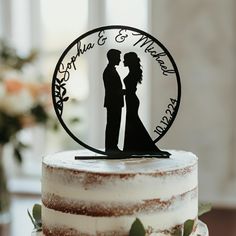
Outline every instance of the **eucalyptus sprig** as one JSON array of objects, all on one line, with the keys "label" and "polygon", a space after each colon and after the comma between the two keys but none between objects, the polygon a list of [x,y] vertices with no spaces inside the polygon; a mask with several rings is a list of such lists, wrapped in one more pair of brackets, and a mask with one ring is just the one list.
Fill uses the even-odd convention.
[{"label": "eucalyptus sprig", "polygon": [[[183,230],[179,227],[173,232],[173,236],[190,236],[193,231],[195,225],[195,221],[191,219],[189,219],[185,221],[183,226]],[[136,218],[131,227],[129,234],[129,236],[145,236],[146,234],[145,228],[144,227],[141,221],[137,218]],[[200,203],[199,202],[198,212],[198,216],[200,216],[210,211],[211,209],[211,204],[207,203],[206,204]]]},{"label": "eucalyptus sprig", "polygon": [[32,215],[29,211],[28,209],[27,211],[29,216],[34,226],[34,229],[38,232],[42,231],[42,226],[41,211],[41,205],[39,204],[35,204],[33,207],[32,211]]},{"label": "eucalyptus sprig", "polygon": [[[173,233],[173,236],[190,236],[193,230],[194,224],[194,220],[186,220],[184,224],[183,231],[182,229],[178,227]],[[136,218],[131,227],[129,234],[129,236],[146,236],[146,232],[144,227],[141,221],[137,218]]]},{"label": "eucalyptus sprig", "polygon": [[[34,228],[37,232],[42,231],[42,227],[41,210],[41,205],[39,204],[34,204],[32,211],[32,215],[29,211],[27,211],[30,218],[34,226]],[[195,221],[191,219],[185,221],[183,226],[183,230],[182,231],[179,227],[173,232],[173,236],[190,236],[193,231]],[[132,225],[130,230],[129,232],[129,236],[144,236],[146,235],[146,231],[140,219],[136,218]],[[200,216],[210,211],[211,209],[211,204],[207,203],[207,204],[200,203],[199,205],[198,212],[198,216]]]}]

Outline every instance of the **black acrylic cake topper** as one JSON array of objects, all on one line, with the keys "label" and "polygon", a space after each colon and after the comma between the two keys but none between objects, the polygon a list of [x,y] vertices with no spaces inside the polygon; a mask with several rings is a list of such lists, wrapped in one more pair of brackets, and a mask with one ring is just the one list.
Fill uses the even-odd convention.
[{"label": "black acrylic cake topper", "polygon": [[[116,25],[114,26],[106,26],[95,29],[88,32],[79,37],[69,45],[60,58],[56,66],[53,77],[52,86],[52,94],[54,107],[58,118],[61,124],[68,134],[79,144],[92,151],[104,155],[100,155],[95,158],[124,158],[132,156],[148,156],[165,158],[169,157],[169,153],[161,150],[155,145],[166,133],[171,126],[177,114],[179,108],[181,95],[181,86],[180,79],[177,67],[172,57],[168,51],[157,39],[143,31],[132,27]],[[64,109],[70,98],[68,91],[70,88],[67,84],[69,80],[79,80],[79,77],[72,75],[74,71],[78,70],[79,65],[78,60],[87,54],[91,53],[95,48],[104,50],[103,54],[107,61],[101,70],[101,74],[96,76],[104,86],[104,98],[103,105],[99,109],[105,109],[106,113],[106,117],[104,131],[104,149],[99,149],[92,146],[81,140],[78,134],[70,128],[64,114]],[[163,104],[166,104],[158,123],[153,129],[153,133],[157,136],[152,138],[143,123],[139,115],[139,107],[142,103],[137,94],[139,89],[139,84],[142,84],[142,80],[146,80],[143,75],[146,69],[142,65],[142,57],[143,55],[153,62],[156,69],[156,66],[160,73],[161,81],[167,81],[175,84],[174,95],[169,95]],[[124,123],[125,129],[124,133],[123,148],[118,148],[122,114],[125,110],[126,115]],[[118,66],[125,67],[128,72],[122,79],[117,69]],[[75,157],[78,159],[88,158],[90,157]],[[101,60],[100,56],[96,63],[99,64]]]}]

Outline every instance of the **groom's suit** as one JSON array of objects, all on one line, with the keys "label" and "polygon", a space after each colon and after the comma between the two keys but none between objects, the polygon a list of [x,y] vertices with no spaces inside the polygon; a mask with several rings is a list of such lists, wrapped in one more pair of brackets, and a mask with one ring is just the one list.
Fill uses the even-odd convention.
[{"label": "groom's suit", "polygon": [[124,105],[124,100],[123,96],[122,85],[120,77],[116,70],[115,66],[113,65],[108,64],[104,71],[103,76],[105,91],[104,107],[108,108],[107,109],[107,123],[106,128],[105,147],[106,151],[116,151],[117,149],[118,142],[119,138],[119,134],[121,119],[121,114],[122,108]]}]

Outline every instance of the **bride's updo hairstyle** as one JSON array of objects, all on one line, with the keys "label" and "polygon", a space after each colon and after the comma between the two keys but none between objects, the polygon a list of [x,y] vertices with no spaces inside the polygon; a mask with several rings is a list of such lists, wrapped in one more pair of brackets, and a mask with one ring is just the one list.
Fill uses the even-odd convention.
[{"label": "bride's updo hairstyle", "polygon": [[142,71],[141,67],[142,67],[140,63],[140,59],[135,52],[128,52],[130,53],[126,53],[124,56],[125,61],[130,70],[130,73],[134,74],[134,78],[138,79],[137,80],[137,82],[141,84],[142,80]]}]

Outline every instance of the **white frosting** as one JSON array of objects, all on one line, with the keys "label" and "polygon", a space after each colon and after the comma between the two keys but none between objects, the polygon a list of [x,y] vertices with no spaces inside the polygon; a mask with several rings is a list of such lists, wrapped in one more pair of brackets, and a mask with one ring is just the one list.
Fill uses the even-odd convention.
[{"label": "white frosting", "polygon": [[[55,155],[49,156],[44,159],[44,165],[51,166],[57,168],[64,168],[59,170],[54,171],[43,168],[42,193],[55,193],[62,197],[71,198],[79,200],[98,201],[127,201],[132,194],[132,201],[137,201],[147,199],[159,198],[164,200],[176,195],[184,193],[197,187],[197,164],[196,166],[197,159],[195,155],[188,152],[178,151],[171,151],[172,154],[170,159],[163,159],[151,158],[145,159],[111,160],[74,160],[74,156],[79,154],[75,151],[68,152],[58,153]],[[88,172],[103,173],[140,173],[129,179],[122,179],[118,178],[110,179],[105,182],[98,185],[90,186],[85,186],[80,182],[85,179]],[[184,174],[176,174],[160,176],[142,175],[146,173],[156,173],[165,172],[183,169],[195,165],[191,171]],[[72,179],[71,176],[66,176],[63,170],[65,169],[70,169],[83,171],[87,171],[81,174],[78,178]]]},{"label": "white frosting", "polygon": [[[110,205],[118,203],[124,204],[135,203],[141,203],[145,200],[158,199],[165,201],[172,199],[171,205],[167,209],[159,210],[154,212],[140,213],[138,215],[113,217],[97,217],[80,215],[65,213],[44,207],[42,212],[43,224],[49,226],[63,226],[70,227],[89,234],[96,235],[97,231],[121,230],[129,231],[131,224],[137,216],[143,223],[145,227],[149,226],[156,230],[165,230],[183,223],[188,219],[195,219],[197,215],[198,198],[190,193],[198,187],[197,176],[197,157],[193,154],[189,152],[179,151],[168,151],[173,155],[168,159],[146,158],[133,158],[121,160],[75,160],[75,156],[83,155],[84,156],[89,155],[88,151],[69,151],[52,155],[45,157],[43,161],[42,190],[43,198],[50,194],[55,194],[66,200],[82,201],[88,204],[92,203],[103,204],[109,203]],[[93,176],[100,178],[94,182],[88,180]],[[127,177],[119,177],[127,173]]]},{"label": "white frosting", "polygon": [[78,183],[77,184],[73,182],[68,184],[68,182],[61,184],[64,182],[57,176],[53,176],[50,172],[43,170],[44,173],[42,181],[42,194],[49,193],[55,193],[61,197],[70,198],[77,200],[81,200],[96,201],[96,202],[103,201],[119,201],[121,202],[129,200],[132,195],[132,201],[136,201],[152,199],[159,198],[163,200],[170,198],[174,195],[178,195],[184,193],[193,189],[197,187],[197,170],[196,167],[193,171],[188,173],[184,175],[174,175],[162,177],[156,178],[158,177],[138,175],[131,179],[112,179],[102,184],[89,187],[85,187]]}]

